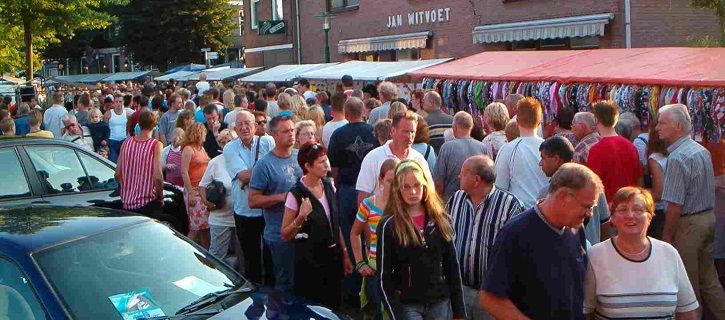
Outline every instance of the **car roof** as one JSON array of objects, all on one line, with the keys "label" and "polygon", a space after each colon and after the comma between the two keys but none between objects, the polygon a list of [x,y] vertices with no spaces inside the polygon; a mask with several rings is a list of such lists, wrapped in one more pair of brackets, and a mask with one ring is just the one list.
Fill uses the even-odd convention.
[{"label": "car roof", "polygon": [[37,251],[51,246],[94,235],[109,230],[149,221],[149,218],[122,211],[97,207],[68,207],[44,205],[31,205],[19,207],[0,208],[0,247],[21,252],[13,252],[9,254],[25,254]]},{"label": "car roof", "polygon": [[78,146],[71,142],[59,139],[38,137],[16,136],[0,136],[0,147],[16,146],[21,145],[33,145],[54,144],[72,146]]}]

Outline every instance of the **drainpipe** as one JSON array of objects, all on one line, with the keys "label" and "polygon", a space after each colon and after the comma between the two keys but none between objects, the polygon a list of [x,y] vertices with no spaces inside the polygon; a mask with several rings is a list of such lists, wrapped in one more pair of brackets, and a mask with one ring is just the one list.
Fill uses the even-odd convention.
[{"label": "drainpipe", "polygon": [[300,11],[299,0],[295,0],[296,14],[296,43],[297,49],[297,64],[301,64],[301,48],[300,27]]},{"label": "drainpipe", "polygon": [[625,5],[624,11],[625,15],[625,38],[626,48],[631,48],[632,46],[631,20],[631,0],[626,0],[624,1]]}]

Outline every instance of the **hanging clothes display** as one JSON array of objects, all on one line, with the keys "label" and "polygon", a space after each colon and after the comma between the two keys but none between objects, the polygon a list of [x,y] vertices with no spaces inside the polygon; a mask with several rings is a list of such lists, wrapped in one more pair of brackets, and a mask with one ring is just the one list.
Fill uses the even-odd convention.
[{"label": "hanging clothes display", "polygon": [[679,103],[687,106],[692,120],[693,128],[692,136],[697,140],[720,141],[725,130],[725,88],[700,88],[647,85],[643,86],[635,85],[596,83],[562,83],[554,81],[525,82],[511,81],[453,80],[423,78],[422,83],[423,90],[435,90],[441,94],[444,103],[452,112],[465,111],[470,113],[475,117],[481,117],[486,106],[493,102],[502,101],[510,94],[516,93],[539,100],[543,108],[543,121],[547,124],[552,122],[562,108],[572,108],[576,111],[590,111],[593,104],[602,100],[614,100],[620,108],[620,112],[631,112],[635,114],[644,128],[657,117],[657,110],[664,105]]}]

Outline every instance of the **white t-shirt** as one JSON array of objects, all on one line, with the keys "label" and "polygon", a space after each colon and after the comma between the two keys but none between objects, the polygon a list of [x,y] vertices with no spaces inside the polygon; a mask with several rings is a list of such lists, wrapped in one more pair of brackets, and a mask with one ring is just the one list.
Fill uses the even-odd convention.
[{"label": "white t-shirt", "polygon": [[198,96],[200,96],[204,94],[204,92],[210,89],[210,84],[206,81],[201,81],[196,84],[196,87],[198,91]]},{"label": "white t-shirt", "polygon": [[223,154],[221,154],[209,161],[208,166],[199,184],[200,187],[205,187],[205,188],[211,184],[213,180],[217,180],[221,182],[226,190],[224,205],[221,209],[210,211],[209,222],[210,225],[227,227],[234,227],[235,225],[233,214],[232,183],[231,178],[226,168],[226,162]]},{"label": "white t-shirt", "polygon": [[682,261],[676,249],[669,244],[649,237],[651,244],[651,252],[646,260],[639,262],[629,260],[620,255],[611,238],[588,249],[589,261],[585,284],[584,313],[596,312],[605,318],[674,319],[675,313],[691,311],[699,307]]},{"label": "white t-shirt", "polygon": [[236,119],[236,116],[239,110],[243,110],[240,108],[236,108],[234,109],[228,113],[226,115],[223,120],[223,122],[227,124],[228,129],[233,130],[234,130],[235,123]]},{"label": "white t-shirt", "polygon": [[322,135],[323,143],[325,147],[329,147],[329,145],[331,137],[335,130],[349,123],[346,119],[342,119],[344,120],[336,121],[331,121],[327,123],[323,126]]},{"label": "white t-shirt", "polygon": [[649,133],[641,133],[634,139],[633,143],[637,149],[639,158],[641,163],[643,167],[647,167],[647,145],[649,138]]},{"label": "white t-shirt", "polygon": [[280,113],[279,105],[278,105],[277,101],[272,101],[268,100],[267,103],[266,113],[270,119],[275,117],[276,116]]},{"label": "white t-shirt", "polygon": [[62,137],[61,130],[64,127],[62,119],[68,112],[63,106],[59,105],[53,105],[48,109],[44,112],[43,119],[44,124],[46,130],[51,131],[55,137]]},{"label": "white t-shirt", "polygon": [[[385,160],[397,157],[392,152],[390,148],[390,140],[385,145],[375,148],[366,155],[361,165],[361,169],[356,184],[356,190],[369,193],[373,193],[377,188],[378,179],[381,166]],[[423,155],[410,147],[407,159],[399,159],[402,160],[416,160],[421,166],[425,175],[428,179],[431,186],[433,186],[431,173],[428,164]]]},{"label": "white t-shirt", "polygon": [[545,140],[537,136],[531,136],[529,137],[520,137],[503,145],[498,152],[495,163],[496,173],[496,179],[495,183],[496,187],[512,193],[521,201],[525,208],[530,208],[535,204],[538,192],[549,182],[539,165],[540,157],[539,145]]}]

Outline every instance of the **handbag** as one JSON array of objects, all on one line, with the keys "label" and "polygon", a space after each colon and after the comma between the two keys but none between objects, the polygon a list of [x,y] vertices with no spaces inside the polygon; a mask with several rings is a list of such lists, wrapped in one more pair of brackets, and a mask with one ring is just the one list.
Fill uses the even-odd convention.
[{"label": "handbag", "polygon": [[221,208],[225,205],[226,189],[222,182],[217,180],[213,180],[206,188],[206,200],[214,204],[217,208]]}]

